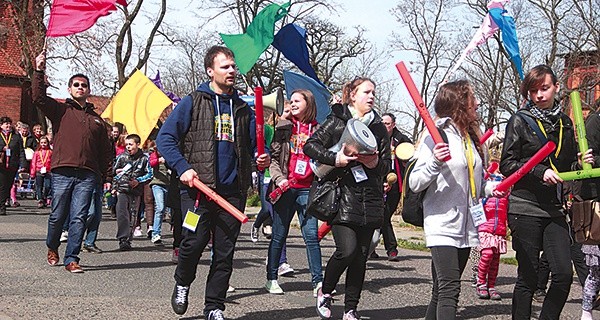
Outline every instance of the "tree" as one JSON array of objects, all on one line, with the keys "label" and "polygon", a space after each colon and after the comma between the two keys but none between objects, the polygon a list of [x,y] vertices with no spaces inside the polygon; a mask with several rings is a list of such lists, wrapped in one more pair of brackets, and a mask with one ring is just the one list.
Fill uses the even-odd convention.
[{"label": "tree", "polygon": [[99,20],[94,27],[87,31],[73,36],[58,38],[52,44],[56,51],[55,59],[65,60],[95,77],[95,85],[99,85],[99,91],[112,94],[126,82],[136,69],[141,69],[147,64],[157,36],[158,30],[164,19],[167,9],[166,0],[160,0],[158,11],[152,14],[146,13],[142,9],[153,5],[149,0],[132,0],[127,7],[117,6],[120,14],[113,14]]},{"label": "tree", "polygon": [[[401,51],[414,58],[409,63],[412,68],[411,73],[416,84],[421,86],[420,91],[426,105],[430,105],[431,99],[435,94],[437,87],[448,71],[449,64],[458,54],[459,50],[452,40],[455,36],[451,31],[458,23],[457,19],[449,12],[459,4],[456,0],[437,0],[433,1],[425,0],[401,0],[391,12],[402,27],[402,33],[394,32],[392,37],[391,46],[396,50]],[[416,141],[419,134],[424,129],[424,124],[413,106],[411,110],[401,110],[400,113],[404,116],[415,120],[412,130],[408,130],[413,141]]]}]

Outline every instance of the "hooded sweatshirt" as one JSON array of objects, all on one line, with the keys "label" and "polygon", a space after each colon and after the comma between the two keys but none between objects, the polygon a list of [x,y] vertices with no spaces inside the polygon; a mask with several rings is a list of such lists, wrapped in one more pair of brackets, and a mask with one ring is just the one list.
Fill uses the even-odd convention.
[{"label": "hooded sweatshirt", "polygon": [[[216,94],[210,87],[210,82],[205,82],[198,87],[197,91],[209,94],[212,98],[214,113],[215,150],[218,156],[215,165],[217,181],[217,190],[223,194],[229,194],[239,190],[236,180],[238,177],[238,158],[235,151],[235,123],[233,114],[234,106],[234,100],[239,99],[236,89],[232,95],[222,94]],[[159,150],[170,166],[174,168],[180,174],[192,168],[182,155],[176,141],[172,141],[166,137],[178,137],[181,141],[191,126],[193,103],[191,94],[182,99],[161,128],[157,142]],[[252,146],[247,146],[254,149],[256,145],[255,117],[252,113],[249,127]]]}]

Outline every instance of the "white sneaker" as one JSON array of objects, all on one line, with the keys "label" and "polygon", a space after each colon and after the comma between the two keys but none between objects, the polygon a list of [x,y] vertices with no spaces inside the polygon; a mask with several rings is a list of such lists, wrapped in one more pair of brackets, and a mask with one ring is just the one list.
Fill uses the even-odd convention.
[{"label": "white sneaker", "polygon": [[268,280],[265,285],[265,289],[270,293],[279,295],[284,294],[284,292],[277,282],[277,280]]},{"label": "white sneaker", "polygon": [[161,235],[156,235],[152,236],[151,242],[156,245],[162,244]]},{"label": "white sneaker", "polygon": [[142,235],[141,227],[137,226],[139,227],[136,227],[133,233],[133,236],[136,237],[141,237]]},{"label": "white sneaker", "polygon": [[331,319],[331,304],[332,304],[334,300],[330,294],[323,294],[321,289],[318,290],[316,308],[318,314],[321,318],[322,319]]},{"label": "white sneaker", "polygon": [[229,284],[227,291],[227,293],[232,293],[236,291],[236,288],[230,285]]},{"label": "white sneaker", "polygon": [[357,310],[350,310],[344,314],[343,319],[344,320],[359,320],[360,318],[360,317],[356,311]]},{"label": "white sneaker", "polygon": [[322,287],[322,282],[319,282],[313,290],[313,297],[316,298],[318,297],[318,293],[319,289],[323,288]]},{"label": "white sneaker", "polygon": [[60,242],[67,242],[68,238],[68,231],[64,231],[61,233]]},{"label": "white sneaker", "polygon": [[290,276],[294,273],[294,269],[286,262],[287,263],[282,263],[278,268],[278,275],[281,276]]},{"label": "white sneaker", "polygon": [[258,241],[259,233],[259,229],[256,227],[252,226],[251,231],[250,237],[252,242],[256,243]]}]

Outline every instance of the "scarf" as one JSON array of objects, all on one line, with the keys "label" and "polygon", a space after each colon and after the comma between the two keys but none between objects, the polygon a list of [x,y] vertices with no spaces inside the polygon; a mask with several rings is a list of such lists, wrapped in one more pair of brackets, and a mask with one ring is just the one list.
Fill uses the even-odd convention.
[{"label": "scarf", "polygon": [[536,106],[530,99],[527,103],[526,108],[531,112],[534,117],[543,122],[545,122],[553,126],[557,122],[560,117],[561,107],[559,103],[555,101],[554,105],[548,109],[541,109]]},{"label": "scarf", "polygon": [[374,120],[374,114],[373,110],[370,111],[362,116],[363,117],[358,116],[358,112],[356,110],[353,106],[348,105],[348,107],[354,119],[356,119],[360,121],[367,126]]}]

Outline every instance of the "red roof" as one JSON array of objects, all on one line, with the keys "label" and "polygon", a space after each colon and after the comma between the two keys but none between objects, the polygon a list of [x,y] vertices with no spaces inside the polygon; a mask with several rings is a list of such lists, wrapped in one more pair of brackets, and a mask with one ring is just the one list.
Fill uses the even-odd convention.
[{"label": "red roof", "polygon": [[0,28],[0,75],[4,75],[16,77],[23,77],[28,76],[21,65],[22,61],[22,55],[21,46],[18,42],[15,27],[11,18],[12,13],[9,7],[11,2],[1,1],[0,4]]}]

